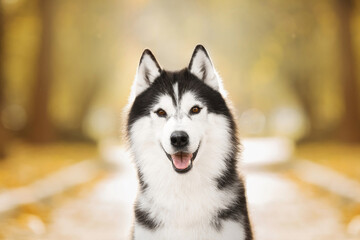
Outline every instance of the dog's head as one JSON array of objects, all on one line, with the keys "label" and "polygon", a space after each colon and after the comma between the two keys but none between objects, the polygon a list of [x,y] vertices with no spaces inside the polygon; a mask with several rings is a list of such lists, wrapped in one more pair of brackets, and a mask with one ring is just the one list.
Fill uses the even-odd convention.
[{"label": "dog's head", "polygon": [[141,57],[132,89],[132,97],[127,129],[131,145],[137,161],[141,161],[142,167],[160,170],[160,168],[172,168],[178,173],[187,173],[194,167],[217,168],[217,164],[224,165],[223,158],[230,152],[230,148],[236,144],[235,127],[231,114],[224,99],[225,93],[220,79],[207,52],[203,46],[198,45],[195,49],[188,67],[178,72],[163,71],[150,50],[145,50]]}]

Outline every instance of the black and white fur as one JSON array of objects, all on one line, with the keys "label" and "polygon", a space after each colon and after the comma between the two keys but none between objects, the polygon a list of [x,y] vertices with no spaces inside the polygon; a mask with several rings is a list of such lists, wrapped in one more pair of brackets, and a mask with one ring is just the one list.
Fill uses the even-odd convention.
[{"label": "black and white fur", "polygon": [[[162,69],[151,52],[147,49],[143,52],[132,89],[129,105],[129,113],[127,123],[127,134],[138,172],[140,188],[135,205],[135,221],[132,235],[132,239],[140,240],[163,240],[167,239],[176,240],[253,240],[248,214],[244,184],[236,169],[239,150],[239,143],[234,118],[225,100],[226,95],[219,77],[207,52],[203,46],[198,45],[195,49],[188,67],[180,71],[170,72]],[[174,131],[182,131],[188,133],[189,141],[185,151],[192,153],[197,153],[191,164],[192,168],[185,173],[176,171],[169,156],[177,151],[171,144],[170,137]],[[193,106],[197,106],[202,110],[194,115],[189,112]],[[166,112],[166,116],[157,116],[158,109],[162,109]]]}]

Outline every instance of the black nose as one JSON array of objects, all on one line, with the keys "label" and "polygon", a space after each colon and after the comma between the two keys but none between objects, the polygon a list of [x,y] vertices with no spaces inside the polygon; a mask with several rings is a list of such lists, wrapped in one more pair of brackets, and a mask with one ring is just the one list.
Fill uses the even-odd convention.
[{"label": "black nose", "polygon": [[170,139],[173,146],[178,148],[186,146],[189,142],[189,137],[187,133],[183,131],[176,131],[172,133]]}]

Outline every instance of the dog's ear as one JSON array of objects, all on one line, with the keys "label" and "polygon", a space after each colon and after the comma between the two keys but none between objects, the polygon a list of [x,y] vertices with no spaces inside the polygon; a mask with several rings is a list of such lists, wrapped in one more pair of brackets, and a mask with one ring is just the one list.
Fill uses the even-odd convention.
[{"label": "dog's ear", "polygon": [[145,49],[141,57],[135,78],[135,81],[133,86],[133,90],[135,94],[135,96],[137,96],[149,87],[157,77],[159,77],[161,73],[161,68],[151,51],[149,49]]},{"label": "dog's ear", "polygon": [[191,60],[188,67],[189,71],[196,76],[205,83],[214,89],[218,91],[222,90],[222,82],[215,69],[209,55],[206,50],[202,45],[197,45],[192,55]]}]

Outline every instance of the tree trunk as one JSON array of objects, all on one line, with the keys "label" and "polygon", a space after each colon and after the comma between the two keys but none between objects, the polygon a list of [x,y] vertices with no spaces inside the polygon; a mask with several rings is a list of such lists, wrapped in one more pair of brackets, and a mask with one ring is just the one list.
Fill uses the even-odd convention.
[{"label": "tree trunk", "polygon": [[[4,104],[4,89],[5,85],[4,72],[4,63],[3,65],[4,57],[4,46],[3,42],[4,36],[4,15],[1,1],[0,3],[0,117],[3,110]],[[6,143],[6,136],[5,130],[0,120],[0,159],[4,158],[5,157]]]},{"label": "tree trunk", "polygon": [[53,31],[52,33],[53,25],[53,8],[54,0],[39,0],[40,21],[42,26],[42,31],[40,39],[40,43],[38,56],[36,80],[33,91],[32,104],[30,110],[30,115],[28,133],[28,140],[35,142],[48,142],[54,139],[55,135],[55,131],[48,111],[49,95],[50,87],[52,80],[52,51]]},{"label": "tree trunk", "polygon": [[343,90],[344,98],[344,114],[340,129],[340,137],[344,140],[352,142],[356,142],[360,141],[360,120],[358,98],[358,92],[355,60],[354,51],[352,43],[351,22],[351,17],[353,8],[353,4],[351,0],[336,0],[336,8],[339,24],[340,61],[341,72],[341,76],[340,74]]}]

